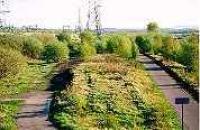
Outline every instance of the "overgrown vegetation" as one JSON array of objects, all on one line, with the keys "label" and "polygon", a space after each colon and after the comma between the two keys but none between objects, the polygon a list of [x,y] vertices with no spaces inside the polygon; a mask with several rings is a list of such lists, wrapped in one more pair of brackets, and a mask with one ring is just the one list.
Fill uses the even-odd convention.
[{"label": "overgrown vegetation", "polygon": [[20,101],[0,101],[0,129],[3,130],[17,130],[16,123],[15,125],[15,120],[14,118],[17,111],[19,107],[20,103]]},{"label": "overgrown vegetation", "polygon": [[[149,23],[146,35],[130,36],[124,33],[104,34],[98,38],[95,33],[89,30],[85,30],[80,34],[62,32],[56,35],[48,33],[22,34],[0,34],[0,98],[12,97],[31,90],[39,90],[47,88],[48,76],[51,74],[55,64],[72,58],[79,58],[87,61],[76,67],[74,71],[75,75],[71,85],[64,90],[56,93],[51,109],[52,112],[50,117],[61,129],[176,129],[180,129],[180,125],[175,112],[166,100],[163,95],[150,79],[140,66],[135,60],[139,51],[143,53],[162,55],[167,62],[173,61],[182,64],[186,68],[173,68],[176,72],[181,74],[184,78],[190,82],[198,84],[198,67],[199,63],[198,56],[199,52],[198,47],[199,40],[197,35],[193,34],[183,39],[176,39],[170,35],[163,35],[159,33],[159,26],[155,23]],[[0,102],[0,129],[7,130],[12,129],[16,129],[15,121],[13,117],[19,106],[19,101],[14,102]]]},{"label": "overgrown vegetation", "polygon": [[0,46],[1,44],[0,53],[0,98],[2,101],[0,101],[0,130],[13,130],[17,129],[15,119],[15,115],[20,105],[20,101],[4,101],[13,97],[17,97],[23,93],[28,92],[32,90],[42,90],[48,88],[48,78],[54,68],[54,64],[47,64],[43,61],[40,60],[42,56],[43,48],[45,44],[33,36],[14,34],[0,34]]},{"label": "overgrown vegetation", "polygon": [[15,50],[9,48],[7,49],[2,47],[1,49],[0,47],[0,79],[3,78],[7,77],[7,76],[11,77],[9,76],[14,76],[16,75],[25,68],[26,64],[26,60],[21,53]]},{"label": "overgrown vegetation", "polygon": [[55,36],[53,35],[55,34],[45,33],[36,33],[36,35],[35,33],[33,37],[35,37],[41,42],[45,45],[56,41],[57,40]]},{"label": "overgrown vegetation", "polygon": [[101,55],[92,58],[90,61],[82,63],[74,69],[74,78],[70,86],[66,86],[66,89],[60,92],[56,93],[55,97],[51,106],[51,112],[50,119],[61,129],[131,129],[181,129],[175,112],[166,100],[158,88],[153,83],[143,70],[139,67],[140,65],[134,62],[127,61],[113,55]]},{"label": "overgrown vegetation", "polygon": [[175,61],[176,62],[183,65],[181,66],[183,67],[172,67],[171,69],[179,75],[183,80],[184,81],[190,84],[195,84],[195,86],[198,86],[199,82],[199,38],[198,34],[193,33],[186,37],[181,39],[174,38],[174,36],[170,35],[163,35],[159,33],[159,28],[157,24],[153,23],[149,23],[147,26],[147,31],[148,33],[144,35],[137,35],[135,41],[139,48],[140,52],[145,53],[160,55],[164,57],[165,62],[176,65]]},{"label": "overgrown vegetation", "polygon": [[38,39],[31,37],[29,37],[25,39],[23,45],[22,49],[22,53],[27,56],[34,59],[37,59],[41,58],[41,55],[43,51],[44,45],[43,47],[42,41],[41,43]]},{"label": "overgrown vegetation", "polygon": [[68,45],[62,42],[55,42],[50,44],[49,44],[44,47],[43,55],[43,59],[47,61],[48,62],[58,62],[63,60],[67,60],[68,59],[68,55],[69,51],[67,46]]},{"label": "overgrown vegetation", "polygon": [[146,36],[137,36],[135,40],[135,41],[139,48],[140,52],[145,53],[153,52],[152,51],[152,45],[149,38]]},{"label": "overgrown vegetation", "polygon": [[27,67],[22,70],[22,68],[18,74],[18,75],[6,77],[0,80],[0,98],[4,98],[8,97],[17,96],[21,94],[22,93],[27,92],[33,90],[43,90],[47,88],[48,86],[48,80],[50,76],[50,75],[54,69],[55,64],[47,64],[42,61],[37,61],[37,60],[35,61],[29,61]]},{"label": "overgrown vegetation", "polygon": [[132,41],[132,40],[129,36],[125,35],[112,35],[108,36],[107,40],[107,44],[106,49],[108,53],[114,53],[124,58],[130,59],[131,58],[135,59],[137,55],[138,51],[134,41]]}]

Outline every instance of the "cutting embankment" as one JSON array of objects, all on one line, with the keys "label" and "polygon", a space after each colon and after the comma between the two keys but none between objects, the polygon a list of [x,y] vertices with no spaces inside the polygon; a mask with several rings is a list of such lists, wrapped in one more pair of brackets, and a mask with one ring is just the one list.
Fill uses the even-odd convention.
[{"label": "cutting embankment", "polygon": [[143,69],[140,64],[133,61],[128,61],[113,55],[99,55],[88,61],[82,63],[73,68],[73,79],[69,85],[63,90],[55,93],[51,106],[51,111],[50,118],[58,128],[63,129],[137,129],[180,129],[180,123],[176,113],[173,108],[165,98],[163,94],[154,83],[148,75]]}]

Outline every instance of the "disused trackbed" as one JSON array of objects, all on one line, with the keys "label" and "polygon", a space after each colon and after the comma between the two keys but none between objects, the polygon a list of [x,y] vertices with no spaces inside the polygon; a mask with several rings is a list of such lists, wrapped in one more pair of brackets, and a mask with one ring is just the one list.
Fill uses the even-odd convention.
[{"label": "disused trackbed", "polygon": [[140,54],[138,58],[139,62],[145,65],[146,70],[154,80],[163,92],[166,97],[171,104],[173,105],[179,116],[181,119],[181,105],[176,105],[175,102],[175,98],[178,97],[185,96],[190,98],[190,102],[188,105],[184,105],[184,126],[186,130],[199,130],[199,104],[183,89],[180,83],[175,80],[159,66],[151,59],[144,55]]}]

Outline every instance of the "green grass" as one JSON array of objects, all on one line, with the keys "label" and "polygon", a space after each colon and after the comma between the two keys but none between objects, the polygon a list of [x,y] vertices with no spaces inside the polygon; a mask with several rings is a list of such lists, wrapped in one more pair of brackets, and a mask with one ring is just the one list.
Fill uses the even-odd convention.
[{"label": "green grass", "polygon": [[[184,67],[184,66],[176,62],[169,59],[167,59],[160,57],[160,59],[164,60],[161,62],[165,65],[170,66],[170,69],[175,73],[185,82],[189,84],[195,86],[193,87],[198,87],[199,85],[199,71],[187,71]],[[160,56],[151,55],[156,58],[157,57],[158,57]]]},{"label": "green grass", "polygon": [[46,89],[48,82],[48,78],[47,78],[50,74],[55,64],[47,64],[42,61],[35,60],[31,60],[28,64],[29,64],[24,71],[20,72],[20,74],[19,74],[14,77],[7,77],[3,79],[0,80],[0,98],[6,98],[20,95],[22,93],[28,92],[34,90],[41,90]]},{"label": "green grass", "polygon": [[136,130],[143,129],[163,129],[170,130],[168,129],[180,130],[180,123],[175,111],[158,88],[144,71],[140,64],[129,61],[127,61],[113,55],[100,55],[87,62],[82,63],[74,69],[75,76],[71,86],[68,86],[66,90],[56,93],[56,97],[53,101],[51,108],[51,113],[50,117],[57,126],[62,129],[73,129],[77,130],[96,129],[132,129]]},{"label": "green grass", "polygon": [[17,101],[17,100],[15,101],[0,101],[0,130],[17,130],[15,119],[15,115],[18,109],[19,109],[20,103],[22,101]]},{"label": "green grass", "polygon": [[182,80],[187,83],[196,87],[200,86],[198,85],[199,83],[199,72],[198,71],[194,72],[188,72],[183,68],[171,68],[173,72],[174,72],[180,77],[181,77]]}]

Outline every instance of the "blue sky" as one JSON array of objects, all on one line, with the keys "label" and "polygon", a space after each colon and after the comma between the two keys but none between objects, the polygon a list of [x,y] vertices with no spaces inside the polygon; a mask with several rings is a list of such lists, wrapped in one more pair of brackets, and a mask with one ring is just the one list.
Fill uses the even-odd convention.
[{"label": "blue sky", "polygon": [[[166,27],[189,26],[194,26],[198,25],[199,21],[198,16],[199,9],[198,8],[199,5],[198,0],[102,0],[102,6],[101,10],[102,14],[102,23],[103,27],[118,28],[145,28],[146,24],[151,21],[155,21],[159,23],[160,27]],[[41,27],[56,28],[60,28],[64,25],[69,25],[73,27],[77,24],[78,20],[78,8],[81,8],[82,25],[86,25],[87,5],[87,0],[10,0],[10,8],[11,12],[7,18],[7,22],[16,25],[14,26],[31,25],[37,24]]]}]

